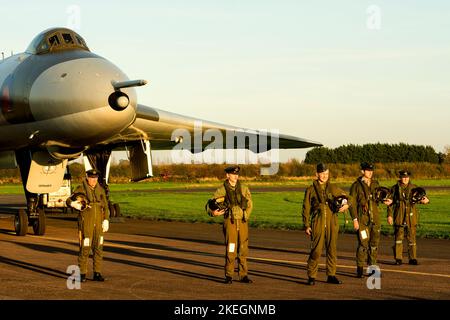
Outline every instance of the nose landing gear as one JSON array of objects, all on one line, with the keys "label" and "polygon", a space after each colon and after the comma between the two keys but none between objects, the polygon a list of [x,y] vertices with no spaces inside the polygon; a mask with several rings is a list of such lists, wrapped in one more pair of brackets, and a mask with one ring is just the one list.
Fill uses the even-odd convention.
[{"label": "nose landing gear", "polygon": [[31,226],[35,235],[41,236],[45,234],[46,226],[46,220],[45,213],[44,209],[37,207],[37,200],[34,198],[30,198],[28,201],[28,209],[22,209],[21,207],[15,217],[14,223],[16,235],[21,236],[26,236],[29,226]]}]

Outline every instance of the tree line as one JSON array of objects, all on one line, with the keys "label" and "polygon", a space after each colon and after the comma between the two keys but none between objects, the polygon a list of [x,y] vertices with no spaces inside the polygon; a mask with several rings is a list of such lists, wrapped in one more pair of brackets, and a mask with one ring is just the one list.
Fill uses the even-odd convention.
[{"label": "tree line", "polygon": [[374,144],[355,145],[351,144],[338,147],[333,149],[325,147],[317,147],[307,152],[304,163],[309,164],[319,163],[317,162],[346,164],[359,163],[365,161],[375,163],[383,163],[424,162],[440,164],[445,163],[446,155],[443,153],[437,153],[432,146],[415,145],[411,145],[403,143],[397,144],[384,144],[378,143]]}]

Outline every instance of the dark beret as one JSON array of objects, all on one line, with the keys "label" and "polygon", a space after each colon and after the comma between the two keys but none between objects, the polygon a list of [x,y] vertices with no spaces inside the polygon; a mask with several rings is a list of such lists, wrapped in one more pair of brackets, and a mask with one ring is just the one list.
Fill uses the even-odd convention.
[{"label": "dark beret", "polygon": [[367,162],[363,162],[360,164],[361,170],[373,171],[374,169],[374,165],[371,163]]},{"label": "dark beret", "polygon": [[322,163],[318,163],[316,167],[316,171],[317,173],[326,172],[324,171],[328,170],[328,166],[326,164]]},{"label": "dark beret", "polygon": [[86,175],[89,177],[97,177],[99,176],[99,172],[97,170],[93,169],[86,171]]},{"label": "dark beret", "polygon": [[227,173],[235,174],[239,174],[240,170],[240,167],[238,166],[230,166],[226,168],[225,171]]},{"label": "dark beret", "polygon": [[411,175],[411,172],[410,172],[406,170],[400,170],[399,173],[399,177],[407,177]]}]

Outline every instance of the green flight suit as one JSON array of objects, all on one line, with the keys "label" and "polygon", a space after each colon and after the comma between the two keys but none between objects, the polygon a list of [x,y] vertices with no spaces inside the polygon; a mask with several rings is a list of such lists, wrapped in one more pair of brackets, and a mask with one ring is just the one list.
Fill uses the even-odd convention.
[{"label": "green flight suit", "polygon": [[[93,266],[94,272],[101,273],[103,257],[103,235],[102,222],[105,220],[109,220],[109,210],[105,190],[97,183],[94,189],[88,185],[87,180],[83,180],[83,183],[76,188],[74,193],[81,193],[85,194],[88,200],[90,207],[83,211],[80,211],[78,217],[78,225],[80,250],[79,253],[78,262],[81,274],[86,274],[89,255],[92,248],[93,256]],[[69,197],[67,202],[69,206],[71,202]]]},{"label": "green flight suit", "polygon": [[416,248],[416,230],[418,222],[418,210],[415,204],[410,203],[411,195],[411,190],[417,187],[417,186],[411,183],[405,186],[399,182],[391,188],[391,193],[393,202],[391,206],[388,207],[388,218],[393,216],[395,241],[394,250],[394,259],[402,259],[403,247],[403,240],[406,233],[407,243],[408,241],[408,251],[409,259],[417,259]]},{"label": "green flight suit", "polygon": [[[222,186],[217,189],[213,196],[215,200],[224,197],[227,203],[229,208],[224,215],[223,231],[225,239],[226,250],[225,255],[225,277],[233,277],[236,257],[238,259],[239,273],[240,280],[248,274],[247,255],[248,257],[248,221],[253,209],[253,205],[249,188],[238,181],[235,187],[231,187],[227,179]],[[228,195],[225,184],[229,189]]]},{"label": "green flight suit", "polygon": [[369,187],[360,176],[352,185],[350,189],[350,194],[352,197],[352,205],[350,209],[350,213],[353,220],[357,218],[359,225],[359,229],[357,233],[358,246],[356,253],[356,263],[358,267],[363,267],[367,261],[368,265],[376,265],[377,259],[378,247],[380,238],[381,224],[381,220],[378,205],[374,197],[376,189],[380,186],[377,180],[372,179]]},{"label": "green flight suit", "polygon": [[307,264],[307,273],[309,278],[316,278],[318,270],[318,264],[324,245],[326,249],[326,275],[335,277],[337,260],[337,241],[339,229],[337,213],[332,212],[328,204],[331,198],[344,195],[348,196],[346,192],[329,182],[321,185],[316,179],[312,185],[306,189],[303,204],[302,216],[305,229],[309,227],[312,227],[311,242],[311,250]]}]

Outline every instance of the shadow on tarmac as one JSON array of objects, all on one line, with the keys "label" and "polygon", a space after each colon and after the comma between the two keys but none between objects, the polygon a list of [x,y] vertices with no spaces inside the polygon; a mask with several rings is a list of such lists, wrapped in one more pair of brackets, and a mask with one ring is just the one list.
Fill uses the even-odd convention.
[{"label": "shadow on tarmac", "polygon": [[[106,246],[103,251],[112,253],[136,257],[163,261],[167,261],[213,269],[223,269],[223,264],[205,262],[184,258],[174,257],[170,257],[159,254],[142,253],[135,250],[124,248],[110,247]],[[169,268],[147,263],[109,257],[103,257],[105,261],[152,270],[160,271],[188,277],[222,283],[224,278],[197,272],[188,271],[189,268]],[[69,244],[77,249],[70,249],[47,245],[28,243],[18,243],[14,241],[6,241],[34,251],[49,253],[62,253],[67,255],[78,256],[78,245],[72,242],[57,240],[51,240]],[[65,272],[17,260],[1,257],[0,262],[23,268],[28,270],[61,278],[68,278]],[[281,274],[256,270],[251,270],[248,274],[260,277],[298,283],[307,279],[294,275]],[[295,269],[295,274],[300,270],[306,270],[306,266],[301,266],[285,263],[266,261],[253,261],[249,258],[252,264],[256,264],[282,266]],[[199,251],[181,250],[165,246],[156,246],[166,248],[163,250],[177,251],[187,253],[192,253],[205,256],[220,257],[224,255],[214,254]],[[138,243],[123,241],[115,241],[124,245],[131,245],[135,246]]]},{"label": "shadow on tarmac", "polygon": [[27,270],[42,274],[43,274],[54,277],[59,278],[67,279],[68,275],[65,272],[47,267],[26,262],[18,260],[0,256],[0,263],[6,264],[17,267]]}]

